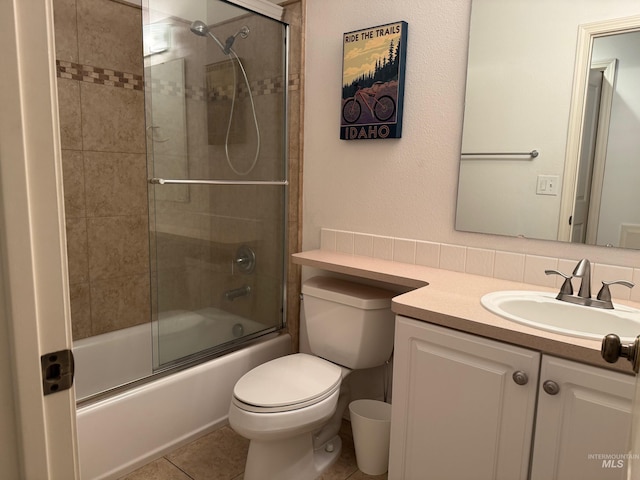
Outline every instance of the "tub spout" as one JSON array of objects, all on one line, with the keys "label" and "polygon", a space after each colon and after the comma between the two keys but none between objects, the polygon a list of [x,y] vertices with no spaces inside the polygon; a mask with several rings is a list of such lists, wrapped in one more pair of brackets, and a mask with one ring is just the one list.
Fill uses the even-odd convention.
[{"label": "tub spout", "polygon": [[249,295],[251,292],[251,287],[247,285],[245,285],[245,286],[227,291],[226,291],[224,295],[227,300],[232,301],[240,297]]}]

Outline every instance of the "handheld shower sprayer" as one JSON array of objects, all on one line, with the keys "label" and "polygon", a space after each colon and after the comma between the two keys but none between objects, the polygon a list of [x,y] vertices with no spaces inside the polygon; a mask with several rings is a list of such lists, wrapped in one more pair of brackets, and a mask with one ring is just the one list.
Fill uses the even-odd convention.
[{"label": "handheld shower sprayer", "polygon": [[236,168],[231,160],[229,152],[229,138],[236,100],[237,94],[236,79],[236,67],[233,68],[234,79],[233,84],[234,88],[226,134],[225,139],[225,154],[227,162],[232,171],[238,175],[243,176],[248,174],[253,170],[257,163],[261,147],[260,130],[258,124],[256,111],[250,84],[244,67],[240,59],[232,47],[235,40],[238,35],[243,39],[248,37],[250,31],[248,27],[244,26],[234,34],[227,38],[224,45],[219,40],[210,30],[209,26],[200,20],[194,20],[190,27],[191,32],[199,36],[210,36],[216,43],[225,55],[233,61],[234,58],[244,78],[247,89],[256,132],[256,148],[253,162],[247,170],[241,171]]},{"label": "handheld shower sprayer", "polygon": [[244,26],[233,35],[229,36],[226,40],[223,48],[223,52],[227,55],[229,54],[237,36],[240,35],[244,39],[248,37],[250,31],[248,26]]}]

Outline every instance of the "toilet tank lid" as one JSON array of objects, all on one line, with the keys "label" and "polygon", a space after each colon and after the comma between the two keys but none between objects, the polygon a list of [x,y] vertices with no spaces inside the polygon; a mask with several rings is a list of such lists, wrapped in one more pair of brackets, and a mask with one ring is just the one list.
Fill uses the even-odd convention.
[{"label": "toilet tank lid", "polygon": [[349,281],[338,278],[322,276],[315,276],[302,283],[302,294],[366,310],[383,309],[391,308],[391,298],[397,295],[395,292],[372,286]]}]

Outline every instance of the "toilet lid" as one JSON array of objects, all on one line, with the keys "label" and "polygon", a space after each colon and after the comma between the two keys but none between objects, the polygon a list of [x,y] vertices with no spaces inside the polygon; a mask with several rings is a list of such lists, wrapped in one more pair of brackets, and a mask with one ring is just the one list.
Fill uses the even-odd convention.
[{"label": "toilet lid", "polygon": [[320,400],[339,388],[342,376],[341,368],[323,359],[310,355],[299,353],[278,358],[258,366],[247,373],[237,382],[234,388],[234,397],[244,404],[262,409],[272,409],[280,411],[301,407]]}]

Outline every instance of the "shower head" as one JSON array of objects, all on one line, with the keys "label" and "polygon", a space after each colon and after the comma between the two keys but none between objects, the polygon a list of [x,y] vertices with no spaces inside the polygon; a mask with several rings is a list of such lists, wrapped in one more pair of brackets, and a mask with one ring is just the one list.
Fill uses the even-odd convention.
[{"label": "shower head", "polygon": [[190,28],[191,32],[199,36],[205,36],[209,35],[217,44],[223,52],[227,55],[229,54],[229,49],[222,44],[218,39],[210,30],[207,24],[200,20],[196,20],[192,22]]},{"label": "shower head", "polygon": [[223,45],[204,22],[200,20],[194,20],[190,27],[191,32],[199,36],[211,36],[221,49],[225,55],[229,55],[236,37],[239,35],[243,38],[247,38],[249,34],[249,29],[247,26],[243,26],[240,30],[233,35],[228,37]]},{"label": "shower head", "polygon": [[209,27],[203,22],[199,20],[195,20],[191,25],[190,28],[191,32],[199,36],[206,36],[210,33],[209,31]]}]

